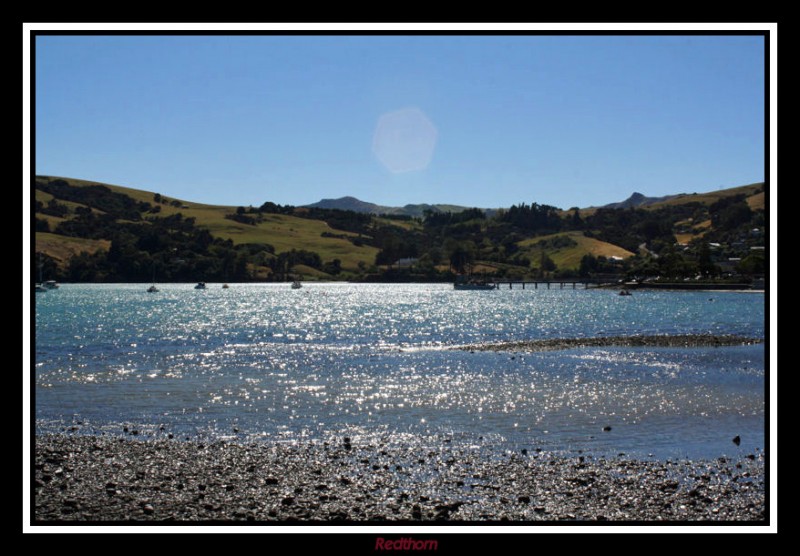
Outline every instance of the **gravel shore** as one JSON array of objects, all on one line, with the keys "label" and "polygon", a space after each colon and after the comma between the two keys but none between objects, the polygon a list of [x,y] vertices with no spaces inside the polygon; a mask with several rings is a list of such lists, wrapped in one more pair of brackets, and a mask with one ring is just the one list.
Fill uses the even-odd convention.
[{"label": "gravel shore", "polygon": [[610,347],[614,346],[629,347],[715,347],[758,344],[763,343],[763,339],[728,335],[694,334],[676,335],[611,336],[605,337],[573,338],[563,338],[519,341],[466,345],[457,347],[457,349],[473,351],[521,351],[534,352],[560,350],[588,347]]},{"label": "gravel shore", "polygon": [[761,521],[765,520],[764,456],[759,451],[738,461],[722,458],[712,461],[642,461],[619,458],[606,459],[584,454],[573,457],[555,456],[532,448],[515,453],[479,446],[456,446],[444,438],[439,448],[376,442],[362,445],[347,438],[302,445],[211,443],[163,438],[139,439],[106,436],[50,435],[35,437],[34,492],[34,522],[63,521],[230,521],[377,522],[617,520],[630,521]]}]

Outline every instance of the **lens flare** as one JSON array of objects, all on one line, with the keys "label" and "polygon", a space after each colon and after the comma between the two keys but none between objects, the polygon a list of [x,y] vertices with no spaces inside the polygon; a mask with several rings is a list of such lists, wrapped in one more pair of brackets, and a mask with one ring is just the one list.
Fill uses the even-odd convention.
[{"label": "lens flare", "polygon": [[386,168],[393,173],[401,173],[426,169],[430,163],[436,146],[438,132],[435,126],[419,108],[408,108],[383,114],[378,120],[373,138],[372,148],[375,155]]}]

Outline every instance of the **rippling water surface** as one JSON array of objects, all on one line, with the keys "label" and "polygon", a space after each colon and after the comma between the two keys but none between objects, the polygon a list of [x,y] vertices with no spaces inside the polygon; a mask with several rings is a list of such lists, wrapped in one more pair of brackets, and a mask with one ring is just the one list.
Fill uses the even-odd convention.
[{"label": "rippling water surface", "polygon": [[[36,296],[35,365],[35,406],[38,432],[53,432],[77,425],[81,431],[119,433],[124,423],[146,434],[159,434],[161,427],[180,436],[276,440],[323,439],[344,433],[357,438],[383,435],[490,442],[503,447],[667,457],[715,457],[764,447],[764,345],[708,348],[587,348],[538,353],[471,352],[445,349],[460,344],[515,340],[644,334],[703,333],[764,336],[764,294],[716,292],[638,292],[623,298],[610,291],[571,289],[455,291],[448,285],[375,285],[314,283],[293,291],[288,284],[209,286],[207,290],[194,290],[192,285],[163,285],[160,293],[145,293],[146,285],[70,285]],[[738,449],[730,440],[738,434],[744,440]]]}]

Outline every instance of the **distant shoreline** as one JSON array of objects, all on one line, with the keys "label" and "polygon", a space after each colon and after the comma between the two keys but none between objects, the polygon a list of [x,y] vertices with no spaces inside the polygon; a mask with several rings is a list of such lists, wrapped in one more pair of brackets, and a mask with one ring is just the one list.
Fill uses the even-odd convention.
[{"label": "distant shoreline", "polygon": [[749,284],[735,283],[702,283],[692,282],[662,283],[647,282],[643,283],[638,283],[634,285],[621,285],[621,287],[630,289],[639,290],[651,289],[654,290],[680,290],[703,291],[758,291],[752,289]]},{"label": "distant shoreline", "polygon": [[[589,290],[617,290],[621,289],[638,290],[693,291],[721,291],[737,293],[765,293],[765,289],[752,289],[743,284],[721,284],[717,287],[713,284],[692,284],[683,287],[679,284],[667,284],[655,286],[643,285],[634,286],[614,283],[590,285]],[[318,280],[298,280],[305,284],[339,284],[370,285],[380,284],[393,285],[452,285],[453,281],[392,281]],[[181,285],[197,285],[198,281],[167,282],[146,280],[146,281],[108,282],[76,282],[60,281],[59,285],[147,285],[155,283],[160,286]],[[290,285],[294,280],[286,281],[250,281],[246,282],[202,281],[208,285]],[[564,279],[562,280],[550,280],[550,284],[583,284],[580,279]],[[548,281],[539,281],[531,279],[523,281],[528,285],[536,282],[541,285],[546,285]],[[508,280],[487,280],[488,283],[508,284]],[[520,289],[521,280],[512,280],[516,286],[513,290]],[[538,291],[532,287],[525,290]],[[562,290],[572,290],[571,286]],[[507,290],[507,287],[501,287],[500,290]],[[550,288],[555,291],[562,288]],[[543,286],[542,290],[548,289]]]},{"label": "distant shoreline", "polygon": [[458,346],[453,349],[472,351],[521,351],[534,352],[551,351],[591,347],[674,347],[678,348],[699,347],[715,347],[759,344],[764,342],[764,339],[729,335],[695,334],[682,334],[678,335],[609,336],[605,337],[570,338],[560,338],[473,344]]}]

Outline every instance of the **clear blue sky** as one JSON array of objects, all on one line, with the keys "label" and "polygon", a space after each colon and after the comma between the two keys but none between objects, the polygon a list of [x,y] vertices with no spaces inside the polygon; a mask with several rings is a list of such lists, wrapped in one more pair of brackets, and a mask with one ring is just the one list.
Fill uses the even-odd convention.
[{"label": "clear blue sky", "polygon": [[[36,44],[36,172],[105,182],[151,190],[187,200],[228,205],[259,205],[265,201],[298,205],[348,195],[387,206],[426,202],[495,207],[533,201],[562,207],[599,205],[624,199],[635,190],[650,196],[720,189],[764,180],[764,45],[762,37],[684,36],[669,37],[411,36],[155,36],[38,36]],[[411,164],[393,165],[394,156]],[[376,133],[379,120],[389,127]]]}]

